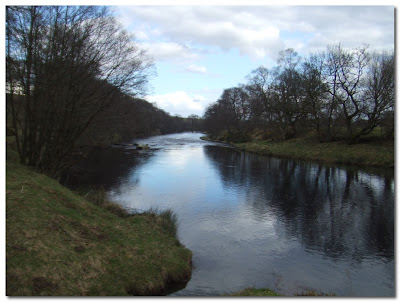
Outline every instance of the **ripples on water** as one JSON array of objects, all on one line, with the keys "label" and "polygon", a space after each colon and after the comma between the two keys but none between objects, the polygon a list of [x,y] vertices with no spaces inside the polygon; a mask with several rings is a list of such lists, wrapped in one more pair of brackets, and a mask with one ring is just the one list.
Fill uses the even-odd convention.
[{"label": "ripples on water", "polygon": [[381,170],[379,174],[347,168],[320,165],[306,162],[263,157],[239,152],[224,145],[201,141],[199,133],[164,135],[136,141],[148,144],[153,150],[140,152],[118,147],[92,156],[86,168],[92,167],[92,177],[85,181],[104,185],[108,188],[110,199],[132,210],[146,210],[153,206],[161,209],[172,208],[178,215],[180,223],[178,234],[182,243],[193,251],[193,271],[192,278],[184,289],[171,295],[196,296],[217,295],[242,289],[246,287],[269,287],[288,295],[310,289],[343,296],[394,296],[394,182],[392,170]]}]

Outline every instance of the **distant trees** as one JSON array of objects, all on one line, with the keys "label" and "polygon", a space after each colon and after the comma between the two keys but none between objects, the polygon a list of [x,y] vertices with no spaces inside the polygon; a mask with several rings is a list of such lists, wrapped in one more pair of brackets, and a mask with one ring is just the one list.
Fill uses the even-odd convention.
[{"label": "distant trees", "polygon": [[39,170],[55,176],[62,170],[66,158],[77,140],[96,116],[110,106],[121,93],[135,96],[143,92],[147,82],[148,73],[152,64],[151,59],[132,42],[132,38],[116,21],[111,15],[107,7],[91,6],[7,6],[6,10],[6,72],[7,94],[7,115],[16,138],[16,143],[21,162],[34,166]]},{"label": "distant trees", "polygon": [[189,127],[190,131],[199,131],[203,130],[203,121],[201,117],[197,115],[193,114],[190,114],[187,119],[189,124]]},{"label": "distant trees", "polygon": [[328,46],[325,52],[318,53],[302,58],[292,48],[280,52],[277,66],[271,69],[260,67],[249,74],[247,84],[224,90],[219,100],[208,107],[204,115],[206,130],[215,135],[224,130],[229,133],[239,129],[243,132],[262,132],[264,138],[283,140],[294,137],[305,132],[314,131],[321,141],[331,141],[343,137],[350,143],[356,143],[362,135],[366,135],[379,125],[385,128],[388,135],[393,135],[394,97],[394,52],[386,52],[369,54],[367,46],[347,50],[339,44]]},{"label": "distant trees", "polygon": [[142,99],[123,94],[121,94],[112,105],[97,115],[81,135],[76,143],[77,146],[90,145],[108,145],[116,143],[127,142],[133,138],[187,131],[198,131],[202,130],[202,119],[195,115],[184,118],[176,116],[172,116],[156,106]]},{"label": "distant trees", "polygon": [[241,132],[247,128],[250,115],[249,98],[246,90],[241,87],[234,87],[236,88],[225,89],[217,103],[210,105],[206,110],[204,116],[206,123],[205,125],[207,130],[211,133],[217,133],[227,129],[228,134]]}]

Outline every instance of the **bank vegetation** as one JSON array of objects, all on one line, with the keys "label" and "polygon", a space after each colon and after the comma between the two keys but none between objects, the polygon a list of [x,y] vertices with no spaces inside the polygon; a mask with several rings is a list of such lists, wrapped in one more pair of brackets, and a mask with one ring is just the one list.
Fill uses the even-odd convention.
[{"label": "bank vegetation", "polygon": [[6,290],[7,296],[80,296],[161,295],[167,293],[170,286],[187,282],[191,274],[191,252],[180,244],[176,236],[177,217],[171,211],[161,212],[155,211],[143,214],[129,214],[117,205],[104,199],[105,194],[88,192],[82,196],[58,184],[61,173],[79,157],[85,156],[82,146],[107,145],[136,137],[194,129],[198,119],[195,115],[186,120],[178,116],[173,117],[143,99],[154,70],[152,58],[136,44],[134,38],[118,23],[109,7],[95,6],[6,6],[6,128],[7,141],[6,182]]},{"label": "bank vegetation", "polygon": [[[338,44],[328,46],[326,51],[311,54],[303,58],[291,48],[280,52],[277,66],[269,69],[261,66],[250,73],[247,78],[248,83],[225,89],[219,99],[207,108],[204,115],[204,125],[211,139],[226,141],[232,143],[242,143],[238,147],[247,150],[265,154],[272,154],[309,159],[320,159],[336,162],[338,158],[329,159],[329,148],[334,147],[339,154],[344,150],[357,149],[349,146],[359,145],[358,150],[363,150],[367,144],[369,151],[376,152],[371,156],[384,157],[382,165],[393,165],[395,84],[394,75],[394,51],[369,52],[366,45],[350,49]],[[304,155],[296,155],[298,148],[306,146],[315,150],[314,154]],[[292,143],[300,140],[304,143],[298,145]],[[344,153],[342,162],[348,162]],[[386,157],[386,153],[390,153],[391,159]],[[380,146],[372,151],[375,145]],[[358,156],[354,154],[349,157]]]},{"label": "bank vegetation", "polygon": [[6,295],[11,296],[115,296],[138,295],[165,295],[172,286],[185,285],[191,275],[191,252],[180,244],[176,236],[176,218],[171,211],[162,212],[154,211],[141,214],[129,214],[119,206],[106,200],[101,192],[86,192],[86,198],[71,191],[45,175],[34,172],[32,168],[19,164],[18,153],[8,146],[6,169],[6,266]]}]

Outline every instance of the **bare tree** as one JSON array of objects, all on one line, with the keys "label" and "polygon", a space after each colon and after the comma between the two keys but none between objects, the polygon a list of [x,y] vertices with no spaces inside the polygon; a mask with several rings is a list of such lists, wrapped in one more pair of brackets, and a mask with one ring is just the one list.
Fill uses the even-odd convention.
[{"label": "bare tree", "polygon": [[248,84],[225,90],[217,103],[208,107],[205,116],[205,124],[212,129],[224,130],[244,129],[248,132],[252,131],[261,134],[263,138],[286,139],[305,133],[311,128],[317,132],[320,141],[331,141],[345,137],[349,143],[357,143],[360,137],[369,133],[376,127],[380,125],[385,127],[389,136],[394,133],[394,53],[371,54],[367,53],[367,46],[351,49],[346,49],[339,45],[328,46],[327,51],[311,55],[307,58],[300,58],[294,50],[290,49],[280,52],[279,65],[271,69],[260,66],[247,77]]},{"label": "bare tree", "polygon": [[[72,149],[76,140],[96,116],[112,104],[121,92],[135,96],[144,92],[152,63],[150,58],[134,44],[132,37],[115,20],[107,7],[89,6],[30,6],[28,7],[7,7],[7,34],[6,38],[7,60],[7,84],[9,88],[8,111],[16,136],[17,146],[21,161],[51,175],[56,177],[66,164],[65,159]],[[15,87],[22,87],[22,96],[15,98]]]},{"label": "bare tree", "polygon": [[325,81],[323,72],[325,62],[323,54],[311,54],[310,57],[303,62],[300,74],[302,78],[303,91],[304,95],[304,110],[307,117],[313,128],[321,140],[326,139],[324,131],[323,132],[326,110],[326,103],[328,95],[328,86]]},{"label": "bare tree", "polygon": [[219,102],[214,102],[207,107],[203,116],[203,118],[205,121],[205,130],[209,133],[214,136],[217,136],[221,131],[225,129],[225,123],[223,122],[224,114],[222,107]]},{"label": "bare tree", "polygon": [[[272,86],[274,83],[276,75],[276,70],[271,70],[261,66],[251,72],[247,77],[248,81],[248,85],[246,85],[246,91],[249,96],[250,118],[251,123],[256,127],[261,128],[265,132],[269,132],[271,126],[274,122],[273,106],[272,101]],[[265,133],[266,137],[268,135]]]},{"label": "bare tree", "polygon": [[[395,64],[394,57],[394,53],[383,52],[382,54],[374,53],[372,56],[368,66],[367,76],[365,82],[365,91],[363,97],[364,101],[360,109],[361,113],[362,113],[361,118],[365,121],[362,126],[356,134],[357,137],[370,133],[374,128],[380,125],[385,125],[386,120],[391,117],[393,119],[394,114],[395,92],[395,85],[394,68]],[[394,123],[388,123],[392,126],[388,128],[388,135],[393,134],[394,128]]]},{"label": "bare tree", "polygon": [[331,87],[332,103],[337,104],[341,107],[341,114],[345,123],[347,131],[347,138],[349,142],[353,142],[357,138],[357,134],[355,134],[354,121],[360,116],[362,103],[363,78],[369,59],[366,46],[351,50],[345,50],[340,44],[332,46],[328,46],[328,51],[330,59],[329,63],[331,72]]},{"label": "bare tree", "polygon": [[291,49],[287,49],[286,51],[282,51],[278,60],[280,64],[277,68],[274,84],[272,85],[273,95],[273,101],[272,110],[275,115],[275,119],[283,139],[290,138],[296,136],[299,121],[305,117],[304,104],[304,98],[302,78],[298,69],[298,66],[301,59],[296,52]]}]

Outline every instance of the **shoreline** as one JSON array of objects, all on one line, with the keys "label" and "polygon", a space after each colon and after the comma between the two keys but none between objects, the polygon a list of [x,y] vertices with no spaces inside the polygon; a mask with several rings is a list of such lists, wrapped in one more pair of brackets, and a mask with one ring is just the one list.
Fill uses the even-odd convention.
[{"label": "shoreline", "polygon": [[209,141],[227,143],[238,150],[264,156],[272,156],[280,158],[310,161],[314,162],[331,164],[348,165],[362,167],[385,168],[394,168],[394,145],[382,143],[361,143],[352,145],[348,145],[340,141],[323,143],[316,142],[309,138],[302,138],[279,142],[272,142],[260,140],[244,143],[232,143],[224,141],[211,139],[209,136],[205,136],[200,139]]},{"label": "shoreline", "polygon": [[175,233],[168,228],[171,222],[163,212],[155,211],[143,214],[129,214],[116,204],[109,202],[95,202],[69,189],[43,174],[36,173],[30,168],[19,163],[17,154],[7,143],[6,176],[6,296],[121,296],[136,295],[140,296],[165,295],[190,280],[192,272],[192,252],[180,243]]}]

